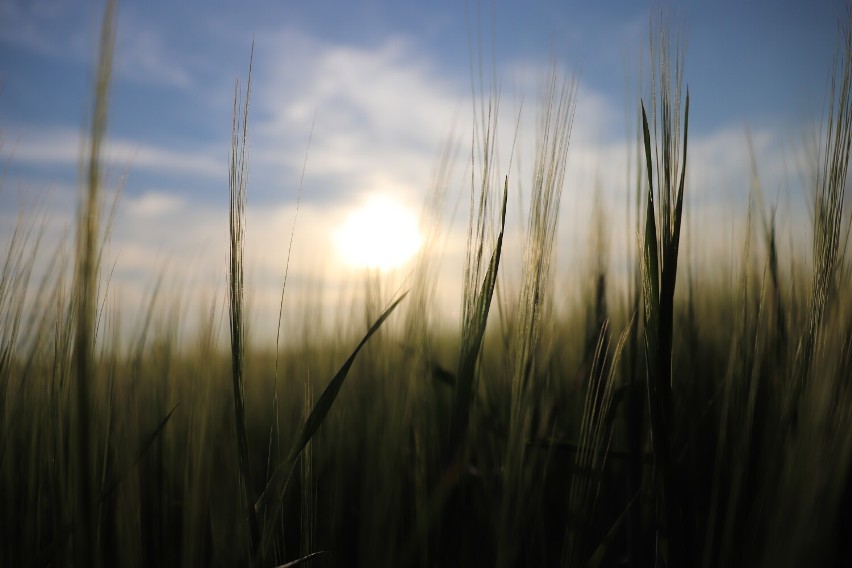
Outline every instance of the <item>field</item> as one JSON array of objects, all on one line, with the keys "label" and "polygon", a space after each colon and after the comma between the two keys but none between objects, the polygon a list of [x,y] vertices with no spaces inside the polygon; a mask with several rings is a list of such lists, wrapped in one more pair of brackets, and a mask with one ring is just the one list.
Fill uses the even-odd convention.
[{"label": "field", "polygon": [[[842,23],[812,186],[809,252],[781,254],[773,207],[764,201],[757,174],[752,181],[745,235],[731,272],[689,262],[680,239],[688,188],[690,103],[677,38],[662,23],[651,47],[653,97],[636,100],[635,180],[623,193],[632,206],[636,244],[623,282],[608,267],[604,225],[583,287],[557,311],[553,258],[559,205],[577,189],[563,189],[577,85],[555,71],[541,107],[522,265],[508,268],[501,260],[511,173],[496,171],[493,152],[498,93],[481,94],[475,144],[461,318],[449,328],[432,320],[436,271],[425,254],[413,263],[410,287],[393,294],[378,273],[364,277],[364,303],[347,308],[358,317],[330,333],[319,331],[309,309],[295,326],[301,333],[274,350],[253,346],[247,333],[243,253],[249,160],[247,147],[250,89],[235,93],[230,180],[228,296],[199,307],[207,324],[192,338],[178,333],[177,308],[152,298],[147,316],[131,338],[120,336],[122,314],[105,300],[110,276],[100,256],[111,219],[100,179],[114,36],[114,4],[105,15],[73,251],[42,251],[38,219],[21,217],[8,242],[0,283],[0,560],[2,566],[296,566],[621,566],[846,566],[852,553],[852,313],[848,208],[844,210],[852,126],[852,19]],[[36,259],[46,256],[52,269],[36,278]],[[501,276],[509,269],[521,274],[518,287]]]}]

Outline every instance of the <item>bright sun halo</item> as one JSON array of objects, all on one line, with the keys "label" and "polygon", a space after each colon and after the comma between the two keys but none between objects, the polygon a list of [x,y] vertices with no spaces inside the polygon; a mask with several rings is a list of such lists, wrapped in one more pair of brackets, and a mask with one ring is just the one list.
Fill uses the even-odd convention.
[{"label": "bright sun halo", "polygon": [[387,270],[401,266],[413,257],[421,246],[422,238],[416,217],[410,209],[388,198],[375,198],[349,214],[336,233],[337,246],[342,257],[347,263],[355,267]]}]

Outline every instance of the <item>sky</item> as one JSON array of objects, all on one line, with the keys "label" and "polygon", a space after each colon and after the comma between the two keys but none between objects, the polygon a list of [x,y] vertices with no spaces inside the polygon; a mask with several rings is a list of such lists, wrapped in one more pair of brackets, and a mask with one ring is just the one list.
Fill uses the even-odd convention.
[{"label": "sky", "polygon": [[[500,94],[498,169],[514,168],[508,234],[520,238],[524,229],[524,192],[528,192],[540,87],[554,68],[577,81],[576,103],[557,244],[558,273],[575,273],[588,246],[595,195],[603,202],[615,264],[631,245],[626,206],[638,103],[649,100],[649,29],[661,11],[671,12],[685,39],[685,81],[691,95],[687,201],[694,233],[694,256],[733,248],[749,189],[748,127],[766,197],[784,213],[791,241],[799,239],[807,220],[807,151],[823,115],[842,2],[825,0],[687,1],[680,2],[470,1],[317,0],[310,2],[125,0],[119,4],[106,153],[106,187],[121,194],[108,249],[114,290],[129,313],[145,303],[162,273],[188,313],[190,303],[220,299],[225,280],[228,192],[227,166],[236,80],[244,90],[252,51],[247,246],[247,280],[258,329],[268,331],[275,318],[292,233],[293,245],[288,278],[290,303],[313,296],[329,306],[355,289],[366,262],[398,264],[392,273],[403,283],[412,261],[404,259],[422,243],[422,207],[431,193],[443,147],[454,147],[443,226],[437,312],[457,317],[469,187],[472,108],[483,99],[472,76],[497,85]],[[72,238],[82,142],[85,138],[103,2],[91,0],[0,0],[0,157],[5,165],[0,190],[0,238],[7,244],[21,208],[41,220],[46,251]],[[364,259],[352,250],[371,248],[396,245],[385,260]]]}]

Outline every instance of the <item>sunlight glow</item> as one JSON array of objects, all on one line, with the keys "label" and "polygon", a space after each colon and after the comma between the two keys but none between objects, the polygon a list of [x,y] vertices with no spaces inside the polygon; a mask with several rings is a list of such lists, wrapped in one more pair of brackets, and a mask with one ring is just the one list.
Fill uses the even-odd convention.
[{"label": "sunlight glow", "polygon": [[373,198],[348,216],[335,234],[336,245],[341,256],[346,263],[358,268],[375,268],[383,271],[402,266],[415,255],[421,246],[423,238],[420,232],[416,215],[408,208],[390,198]]}]

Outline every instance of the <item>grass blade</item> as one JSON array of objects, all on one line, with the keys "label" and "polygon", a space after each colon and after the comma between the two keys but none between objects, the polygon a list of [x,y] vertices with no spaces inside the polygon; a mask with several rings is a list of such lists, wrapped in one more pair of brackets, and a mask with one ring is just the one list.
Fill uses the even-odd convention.
[{"label": "grass blade", "polygon": [[504,188],[499,231],[495,248],[474,305],[473,318],[464,335],[460,352],[454,400],[451,417],[447,458],[448,465],[453,461],[461,446],[467,429],[473,396],[476,363],[481,347],[497,277],[502,249],[508,193],[508,176],[504,181]]},{"label": "grass blade", "polygon": [[[122,471],[114,476],[109,482],[105,483],[97,499],[92,505],[93,510],[112,494],[126,477],[139,463],[162,432],[179,405],[179,402],[172,409],[148,435],[141,445],[136,458]],[[76,525],[75,521],[71,521],[54,541],[39,553],[31,563],[35,566],[48,566],[53,565],[55,556],[70,536],[74,533]]]},{"label": "grass blade", "polygon": [[307,555],[303,557],[287,563],[278,566],[277,568],[295,568],[322,556],[328,553],[328,551],[319,551]]},{"label": "grass blade", "polygon": [[[641,108],[647,173],[649,183],[643,249],[643,286],[646,362],[652,449],[655,464],[654,481],[657,512],[657,530],[660,543],[657,560],[675,565],[688,565],[691,551],[691,528],[683,526],[687,520],[683,511],[689,507],[682,471],[676,472],[673,461],[674,411],[672,374],[674,299],[685,180],[689,97],[687,90],[683,132],[681,131],[680,114],[681,80],[683,64],[681,46],[676,46],[673,61],[669,43],[671,31],[663,27],[668,23],[662,20],[659,43],[652,40],[652,82],[655,88],[653,100],[654,122],[654,137],[652,141],[646,112],[643,103]],[[657,181],[658,204],[654,203],[654,177]],[[677,143],[682,132],[683,138],[682,155]],[[656,161],[656,171],[653,167],[652,142]],[[654,65],[659,58],[659,76]]]},{"label": "grass blade", "polygon": [[92,469],[91,425],[95,372],[94,350],[97,303],[98,260],[97,243],[100,226],[99,216],[102,169],[101,153],[106,132],[109,88],[115,40],[116,3],[111,1],[106,4],[101,30],[98,65],[95,79],[94,104],[86,168],[86,186],[82,192],[77,223],[77,256],[75,264],[77,272],[74,286],[76,327],[74,344],[77,414],[77,469],[78,510],[76,515],[80,520],[82,528],[80,538],[74,542],[77,563],[81,565],[100,566],[96,535],[97,519],[93,505],[93,480],[97,477]]},{"label": "grass blade", "polygon": [[237,80],[235,87],[231,150],[229,166],[230,207],[229,212],[230,244],[228,284],[234,406],[238,451],[239,468],[245,508],[250,537],[250,555],[254,555],[259,545],[260,531],[255,509],[251,478],[251,471],[246,420],[243,371],[245,344],[245,332],[243,319],[244,287],[243,263],[246,195],[248,176],[247,124],[251,89],[253,51],[252,47],[243,111],[239,111],[240,88]]},{"label": "grass blade", "polygon": [[359,352],[406,296],[408,292],[405,292],[387,308],[372,325],[356,347],[326,387],[307,419],[295,441],[288,456],[278,467],[254,507],[255,511],[264,515],[264,527],[259,553],[261,558],[265,554],[282,502],[284,491],[300,454],[321,425],[331,408]]},{"label": "grass blade", "polygon": [[110,481],[105,484],[98,497],[98,502],[102,501],[112,493],[146,454],[151,446],[160,435],[180,404],[178,402],[151,432],[147,435],[140,448],[134,461],[124,468],[124,470],[114,476]]}]

